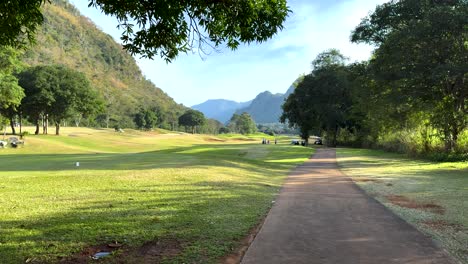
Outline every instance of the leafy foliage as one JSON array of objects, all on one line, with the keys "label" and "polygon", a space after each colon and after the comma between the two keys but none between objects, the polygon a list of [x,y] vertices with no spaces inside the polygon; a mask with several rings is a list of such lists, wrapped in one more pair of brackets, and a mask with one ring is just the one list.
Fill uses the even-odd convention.
[{"label": "leafy foliage", "polygon": [[229,131],[236,133],[245,134],[252,134],[256,132],[257,130],[256,124],[252,118],[248,113],[245,112],[241,114],[235,114],[232,116],[228,125]]},{"label": "leafy foliage", "polygon": [[141,108],[134,118],[134,121],[138,129],[151,129],[155,127],[157,122],[158,118],[155,112],[148,109],[145,109]]},{"label": "leafy foliage", "polygon": [[[289,11],[284,0],[278,0],[258,1],[254,0],[236,1],[217,1],[207,0],[185,1],[151,1],[147,0],[135,2],[99,0],[90,0],[90,6],[98,7],[106,14],[114,16],[119,20],[119,27],[125,31],[121,38],[124,43],[124,47],[132,54],[140,54],[145,57],[151,58],[158,55],[170,62],[181,52],[186,52],[196,47],[203,48],[203,43],[216,47],[224,43],[231,49],[236,49],[241,42],[249,43],[254,41],[261,42],[266,41],[281,29]],[[138,26],[136,31],[134,25]]]},{"label": "leafy foliage", "polygon": [[13,1],[0,1],[0,46],[20,47],[25,45],[29,42],[34,42],[37,28],[43,21],[43,17],[41,13],[41,5],[49,1],[47,0],[17,0]]},{"label": "leafy foliage", "polygon": [[428,114],[429,123],[438,130],[446,144],[446,150],[454,149],[460,133],[467,128],[468,122],[468,91],[466,70],[468,66],[468,48],[466,41],[468,34],[468,3],[462,0],[444,1],[423,1],[406,0],[402,1],[393,1],[378,7],[373,14],[363,20],[353,33],[351,41],[370,43],[377,45],[374,57],[371,61],[371,68],[381,88],[380,94],[388,98],[395,107],[404,108],[413,113],[421,111]]},{"label": "leafy foliage", "polygon": [[[207,0],[185,1],[152,1],[148,0],[138,1],[89,0],[89,6],[99,7],[105,14],[115,16],[119,22],[118,27],[124,30],[121,38],[124,44],[124,48],[132,54],[139,54],[145,57],[152,58],[157,54],[169,62],[175,58],[181,52],[186,52],[195,48],[203,48],[205,44],[215,47],[225,43],[229,48],[234,49],[238,47],[240,43],[263,42],[270,38],[280,30],[287,16],[290,11],[286,4],[286,0],[275,0],[259,1],[255,0],[235,1],[217,1]],[[43,21],[41,7],[47,0],[12,0],[0,3],[0,26],[1,30],[0,45],[11,45],[24,44],[26,39],[33,40],[36,29]],[[53,0],[55,4],[64,2],[59,0]]]},{"label": "leafy foliage", "polygon": [[325,132],[327,136],[327,143],[332,146],[336,146],[336,139],[339,128],[347,126],[347,120],[351,106],[350,93],[350,87],[348,79],[348,73],[344,63],[346,58],[336,50],[333,49],[319,54],[312,64],[314,68],[311,74],[305,76],[291,95],[287,99],[283,107],[283,113],[281,117],[282,122],[288,121],[289,125],[299,127],[301,132],[301,137],[307,141],[312,131],[318,134]]},{"label": "leafy foliage", "polygon": [[206,120],[202,112],[195,110],[189,109],[183,114],[179,117],[178,122],[179,120],[179,125],[187,127],[190,127],[191,129],[192,134],[194,134],[196,128],[205,124]]},{"label": "leafy foliage", "polygon": [[84,115],[88,115],[99,109],[100,102],[95,92],[92,91],[89,82],[83,74],[75,71],[63,66],[37,66],[26,70],[19,75],[20,85],[24,88],[26,95],[22,103],[22,108],[38,125],[40,116],[43,115],[50,117],[54,122],[56,126],[56,134],[59,134],[60,125],[63,120],[70,118],[76,113]]},{"label": "leafy foliage", "polygon": [[18,53],[15,49],[9,47],[0,47],[0,110],[5,109],[12,107],[16,107],[20,102],[24,95],[22,88],[18,85],[18,81],[14,74],[16,72],[21,68],[21,62],[17,59]]}]

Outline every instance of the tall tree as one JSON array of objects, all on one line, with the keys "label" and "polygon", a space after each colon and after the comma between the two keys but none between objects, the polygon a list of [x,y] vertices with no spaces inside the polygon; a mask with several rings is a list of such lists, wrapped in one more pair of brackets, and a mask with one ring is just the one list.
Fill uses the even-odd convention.
[{"label": "tall tree", "polygon": [[18,80],[14,74],[20,70],[22,66],[18,58],[19,52],[11,47],[0,47],[0,114],[4,116],[9,119],[13,134],[16,134],[15,129],[14,122],[14,118],[17,114],[17,108],[25,94],[22,88],[18,85]]},{"label": "tall tree", "polygon": [[307,141],[311,131],[320,133],[325,131],[327,138],[327,144],[335,147],[337,143],[336,139],[339,128],[348,126],[348,117],[351,108],[350,85],[348,78],[348,72],[345,63],[346,59],[338,50],[332,49],[318,55],[316,59],[312,62],[313,69],[312,73],[304,77],[295,90],[287,99],[283,107],[283,113],[280,119],[283,122],[287,122],[292,126],[298,126],[301,132],[301,136]]},{"label": "tall tree", "polygon": [[48,116],[54,121],[56,129],[56,135],[59,135],[60,131],[61,122],[77,113],[86,115],[99,110],[98,106],[103,104],[95,92],[91,88],[90,84],[86,77],[81,73],[75,71],[63,66],[37,66],[24,71],[19,75],[20,81],[20,85],[25,89],[26,95],[22,103],[26,113],[36,122],[36,135],[38,132],[40,115]]},{"label": "tall tree", "polygon": [[158,119],[158,117],[155,112],[154,110],[153,110],[141,108],[140,109],[134,118],[134,121],[138,129],[145,129],[149,130],[155,127],[157,123]]},{"label": "tall tree", "polygon": [[190,109],[183,114],[179,117],[179,125],[181,125],[186,127],[190,127],[191,129],[192,134],[194,134],[195,133],[196,127],[204,125],[206,121],[206,119],[203,113],[199,111]]},{"label": "tall tree", "polygon": [[388,91],[381,94],[390,94],[395,98],[394,103],[402,107],[408,107],[412,112],[422,111],[429,114],[431,124],[440,131],[441,137],[445,142],[447,151],[454,149],[460,133],[467,128],[468,122],[468,79],[466,71],[468,67],[468,47],[466,43],[468,36],[468,2],[464,0],[438,1],[424,0],[402,0],[391,2],[378,6],[372,14],[364,19],[352,34],[352,41],[370,43],[377,46],[374,57],[371,61],[371,65],[378,79]]},{"label": "tall tree", "polygon": [[[118,21],[118,27],[124,31],[121,37],[124,48],[129,51],[132,55],[137,54],[150,58],[159,55],[167,61],[171,61],[181,52],[186,52],[195,48],[202,49],[206,45],[214,47],[218,47],[223,44],[232,49],[236,49],[240,43],[263,42],[270,38],[280,30],[287,16],[290,11],[286,4],[286,0],[271,0],[261,1],[257,0],[227,1],[198,0],[194,1],[160,1],[144,0],[131,2],[114,0],[89,0],[89,5],[99,8],[106,14],[116,17]],[[43,22],[40,6],[48,0],[9,0],[0,4],[0,13],[5,15],[0,16],[1,35],[0,45],[24,43],[24,36],[32,40],[35,29]]]},{"label": "tall tree", "polygon": [[255,123],[251,116],[246,112],[245,112],[241,114],[234,114],[231,118],[228,127],[232,132],[243,134],[251,134],[256,132],[257,128]]}]

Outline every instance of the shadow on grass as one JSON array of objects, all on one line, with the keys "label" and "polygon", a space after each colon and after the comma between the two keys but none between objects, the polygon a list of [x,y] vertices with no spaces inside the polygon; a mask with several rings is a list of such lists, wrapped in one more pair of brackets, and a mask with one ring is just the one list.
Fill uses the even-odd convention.
[{"label": "shadow on grass", "polygon": [[[278,148],[273,151],[280,152],[274,159],[287,159],[294,151],[294,147],[284,146],[260,146],[249,144],[233,144],[231,145],[198,145],[146,152],[132,153],[107,153],[85,154],[26,154],[2,155],[0,161],[0,166],[3,171],[52,171],[75,170],[144,170],[160,168],[179,168],[215,165],[229,167],[239,167],[239,162],[255,165],[261,163],[269,162],[268,156],[258,159],[255,157],[249,157],[250,152],[255,153],[259,149],[267,147]],[[273,168],[282,168],[284,165],[280,163],[270,163]],[[76,168],[76,162],[80,162],[80,166]],[[255,170],[255,167],[250,168]]]},{"label": "shadow on grass", "polygon": [[[172,237],[184,242],[191,249],[181,254],[188,254],[191,260],[214,260],[228,253],[235,245],[235,241],[240,239],[259,219],[266,211],[272,194],[276,187],[254,183],[222,184],[207,181],[194,184],[172,184],[168,190],[150,192],[140,187],[132,189],[111,189],[113,193],[123,192],[129,198],[125,200],[110,199],[90,202],[61,213],[51,214],[42,217],[13,221],[0,221],[0,258],[10,260],[2,263],[21,263],[32,257],[47,263],[57,261],[72,254],[80,252],[84,247],[117,241],[125,245],[123,249],[127,247],[137,247],[145,242],[166,237]],[[159,188],[156,183],[152,188]],[[104,193],[110,190],[99,190]]]},{"label": "shadow on grass", "polygon": [[[42,189],[33,189],[39,196],[30,197],[31,201],[37,199],[54,208],[59,208],[65,204],[61,212],[39,214],[35,213],[27,214],[20,201],[9,204],[18,204],[18,208],[14,207],[9,208],[9,220],[0,221],[0,259],[8,261],[1,263],[23,263],[29,258],[35,258],[42,263],[56,262],[63,258],[81,252],[85,247],[109,243],[117,241],[125,245],[122,250],[131,249],[158,238],[173,237],[185,243],[179,262],[191,262],[206,263],[215,262],[234,248],[236,244],[259,220],[267,211],[271,203],[272,195],[278,191],[277,181],[278,177],[283,177],[285,169],[297,163],[286,161],[293,154],[300,157],[304,150],[288,146],[267,146],[233,144],[216,146],[210,145],[200,145],[140,153],[110,154],[68,154],[2,155],[0,161],[1,170],[8,178],[8,172],[37,171],[46,172],[82,170],[147,170],[161,168],[180,170],[187,168],[207,168],[212,166],[238,168],[245,172],[254,174],[238,181],[231,181],[224,179],[205,180],[185,183],[180,179],[174,183],[145,182],[122,186],[84,190],[83,194],[68,194],[50,199],[49,194],[41,195]],[[27,180],[29,173],[19,174]],[[74,167],[76,161],[80,162],[81,167]],[[31,215],[31,217],[15,217],[17,215]],[[276,162],[284,158],[285,162]]]}]

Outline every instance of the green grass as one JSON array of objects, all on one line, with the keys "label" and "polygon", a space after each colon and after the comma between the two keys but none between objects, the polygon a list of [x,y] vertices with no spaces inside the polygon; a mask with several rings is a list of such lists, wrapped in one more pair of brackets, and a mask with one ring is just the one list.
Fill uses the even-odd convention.
[{"label": "green grass", "polygon": [[[27,136],[25,147],[20,149],[0,149],[0,258],[2,263],[24,263],[27,259],[39,262],[55,262],[63,258],[83,251],[86,247],[105,244],[115,241],[125,244],[116,254],[120,260],[130,258],[126,252],[130,252],[146,242],[167,239],[179,241],[183,250],[175,257],[165,261],[179,263],[214,263],[234,249],[238,243],[267,212],[285,177],[290,170],[307,159],[312,153],[312,149],[283,144],[273,145],[261,145],[256,138],[252,141],[216,137],[204,135],[193,135],[152,132],[127,131],[121,134],[108,130],[96,130],[80,128],[63,128],[63,136]],[[80,162],[80,167],[75,167],[75,162]],[[112,262],[115,257],[104,261]]]},{"label": "green grass", "polygon": [[[337,149],[337,158],[342,171],[353,178],[354,181],[368,193],[401,217],[425,233],[431,236],[463,263],[468,263],[468,253],[467,249],[468,241],[468,162],[450,162],[440,163],[409,159],[401,155],[372,150],[354,149]],[[396,195],[404,196],[417,204],[433,204],[441,206],[443,211],[403,207],[393,203],[388,199]]]}]

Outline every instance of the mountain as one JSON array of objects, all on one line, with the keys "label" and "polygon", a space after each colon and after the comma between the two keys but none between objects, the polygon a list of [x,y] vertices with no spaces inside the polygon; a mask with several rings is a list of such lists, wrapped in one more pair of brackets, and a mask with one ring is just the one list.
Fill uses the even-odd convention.
[{"label": "mountain", "polygon": [[137,112],[140,107],[147,108],[155,108],[159,114],[160,126],[167,128],[176,121],[178,117],[186,108],[182,105],[178,104],[163,91],[144,77],[134,58],[126,52],[122,48],[111,36],[101,31],[89,18],[82,16],[76,8],[65,0],[53,0],[51,4],[45,4],[43,10],[44,22],[37,32],[37,44],[30,49],[23,55],[22,60],[30,66],[49,64],[61,64],[84,73],[91,82],[94,89],[104,98],[107,108],[104,114],[96,120],[94,125],[105,126],[118,124],[124,127],[129,127],[133,126],[132,116]]},{"label": "mountain", "polygon": [[241,113],[246,112],[250,114],[256,123],[264,124],[267,123],[279,123],[279,118],[282,113],[281,107],[287,97],[294,91],[295,87],[292,84],[285,94],[278,93],[274,94],[268,91],[263,92],[256,96],[256,97],[251,103],[248,107],[242,108],[237,110],[236,113],[240,114]]},{"label": "mountain", "polygon": [[232,116],[236,111],[238,109],[246,107],[250,105],[251,101],[245,102],[241,102],[241,103],[229,100],[221,99],[212,99],[197,105],[195,105],[190,108],[203,112],[206,117],[210,118],[215,119],[223,123],[229,121]]}]

